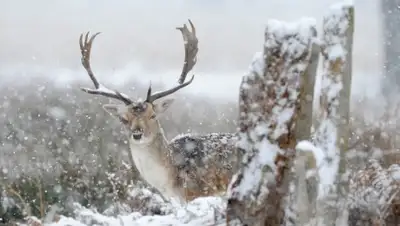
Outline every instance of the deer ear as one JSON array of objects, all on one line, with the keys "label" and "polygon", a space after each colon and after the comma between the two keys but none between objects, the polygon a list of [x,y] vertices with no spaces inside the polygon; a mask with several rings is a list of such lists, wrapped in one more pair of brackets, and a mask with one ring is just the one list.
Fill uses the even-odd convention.
[{"label": "deer ear", "polygon": [[121,107],[120,105],[112,104],[105,104],[104,106],[103,104],[103,109],[107,112],[112,116],[115,117],[119,117],[121,113]]},{"label": "deer ear", "polygon": [[156,114],[160,114],[166,111],[171,105],[174,101],[174,99],[173,98],[170,98],[162,100],[161,101],[155,104],[155,110]]}]

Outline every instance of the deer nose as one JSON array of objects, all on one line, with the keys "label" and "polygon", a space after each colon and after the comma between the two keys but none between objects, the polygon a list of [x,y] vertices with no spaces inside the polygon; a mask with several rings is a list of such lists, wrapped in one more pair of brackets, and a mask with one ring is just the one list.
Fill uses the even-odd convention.
[{"label": "deer nose", "polygon": [[143,134],[143,129],[139,128],[135,128],[132,132],[132,135],[133,139],[138,140],[140,140]]}]

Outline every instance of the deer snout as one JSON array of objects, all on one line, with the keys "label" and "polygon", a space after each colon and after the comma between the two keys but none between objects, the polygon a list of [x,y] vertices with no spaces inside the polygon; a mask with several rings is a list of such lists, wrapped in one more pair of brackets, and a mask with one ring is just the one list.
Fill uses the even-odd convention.
[{"label": "deer snout", "polygon": [[141,128],[136,128],[132,130],[132,138],[135,140],[140,140],[142,137],[143,133],[143,129]]}]

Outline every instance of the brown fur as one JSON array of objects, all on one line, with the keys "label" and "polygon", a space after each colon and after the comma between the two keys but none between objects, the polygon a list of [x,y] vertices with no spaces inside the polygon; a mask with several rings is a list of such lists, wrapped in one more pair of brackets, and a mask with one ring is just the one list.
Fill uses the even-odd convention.
[{"label": "brown fur", "polygon": [[[196,187],[185,188],[185,195],[186,201],[190,201],[194,199],[199,197],[203,197],[215,195],[218,195],[225,192],[227,188],[227,186],[231,178],[230,175],[222,175],[218,174],[215,170],[211,170],[209,176],[208,174],[206,178],[199,178],[201,182],[197,185],[200,185]],[[196,178],[192,178],[191,180],[195,179]]]},{"label": "brown fur", "polygon": [[220,194],[226,191],[227,186],[237,167],[237,157],[235,149],[236,138],[234,134],[224,133],[221,134],[213,133],[205,135],[186,135],[180,136],[172,140],[169,145],[172,155],[173,166],[177,168],[177,177],[176,179],[180,186],[185,187],[185,191],[188,201],[194,198]]}]

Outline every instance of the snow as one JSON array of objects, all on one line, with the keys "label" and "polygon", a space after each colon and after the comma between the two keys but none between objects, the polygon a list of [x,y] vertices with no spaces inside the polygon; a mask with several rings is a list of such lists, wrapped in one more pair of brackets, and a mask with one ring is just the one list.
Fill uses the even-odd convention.
[{"label": "snow", "polygon": [[[315,28],[316,26],[316,21],[314,18],[308,17],[304,17],[299,19],[294,22],[288,22],[290,23],[283,21],[274,19],[268,20],[267,27],[267,32],[275,35],[276,39],[277,40],[281,40],[285,38],[288,34],[291,34],[298,33],[301,41],[303,41],[307,42],[307,37],[313,36],[310,32],[310,28]],[[296,49],[297,48],[293,48],[289,50],[289,54],[293,55],[297,52]],[[269,42],[265,43],[266,46],[270,46]],[[287,48],[287,46],[282,47]],[[287,51],[286,49],[284,50]]]},{"label": "snow", "polygon": [[[95,89],[87,88],[80,88],[84,91],[90,93],[105,93],[109,94],[116,95],[116,92],[115,91],[108,88],[100,83],[99,82],[99,87]],[[120,93],[123,97],[128,98],[129,98],[129,96],[123,93]]]},{"label": "snow", "polygon": [[324,31],[334,35],[324,36],[324,41],[326,49],[323,51],[329,56],[329,60],[334,60],[339,58],[343,58],[347,54],[347,50],[344,47],[346,40],[342,37],[345,33],[348,27],[350,26],[349,21],[346,17],[347,15],[348,8],[353,7],[352,0],[340,2],[331,6],[327,14],[324,18]]},{"label": "snow", "polygon": [[114,93],[114,92],[106,87],[100,83],[98,89],[97,87],[97,91],[101,92],[110,93]]},{"label": "snow", "polygon": [[215,197],[205,197],[196,199],[188,203],[186,206],[182,206],[174,210],[171,214],[156,216],[143,216],[137,212],[126,215],[121,215],[114,217],[108,217],[94,211],[78,206],[77,207],[74,219],[69,217],[62,216],[57,223],[45,223],[44,226],[84,226],[93,224],[100,225],[127,226],[125,225],[140,226],[156,226],[165,225],[188,226],[211,225],[216,225],[224,222],[223,216],[225,211],[226,199]]},{"label": "snow", "polygon": [[[282,51],[287,52],[290,56],[294,58],[299,57],[301,53],[303,53],[306,48],[309,48],[308,44],[310,37],[314,37],[315,35],[316,20],[314,18],[304,17],[299,19],[295,22],[290,22],[290,23],[277,20],[270,20],[268,21],[265,34],[270,36],[274,38],[268,38],[264,44],[266,48],[270,48],[277,45],[282,44]],[[280,43],[279,41],[286,38],[290,34],[294,34],[297,33],[297,39],[292,42],[284,42]],[[306,68],[307,64],[306,64],[301,65]]]},{"label": "snow", "polygon": [[391,175],[395,180],[400,181],[400,166],[398,164],[394,164],[390,166],[389,169],[388,169]]},{"label": "snow", "polygon": [[336,143],[337,139],[336,135],[337,131],[336,125],[330,120],[326,120],[322,122],[315,135],[315,142],[317,147],[323,150],[324,154],[323,162],[318,164],[319,168],[319,174],[321,179],[320,184],[320,191],[319,196],[323,197],[326,193],[325,192],[331,188],[329,186],[334,184],[338,170],[339,162],[339,150]]},{"label": "snow", "polygon": [[[319,188],[318,197],[322,197],[326,195],[326,186],[333,184],[335,180],[335,176],[338,169],[337,167],[339,162],[337,161],[339,160],[335,152],[333,156],[329,156],[333,153],[328,153],[324,151],[321,147],[318,147],[310,141],[305,140],[299,142],[296,146],[296,150],[306,152],[312,152],[316,161],[316,170],[318,175],[319,181]],[[311,170],[308,174],[314,174]],[[330,162],[331,159],[334,162]],[[332,150],[332,146],[331,148],[330,150]]]},{"label": "snow", "polygon": [[347,8],[355,6],[354,5],[354,1],[352,0],[341,0],[336,3],[332,4],[331,5],[329,8],[329,12],[331,12],[333,14],[340,14],[340,12],[343,8]]},{"label": "snow", "polygon": [[395,203],[399,198],[399,184],[396,178],[399,171],[399,166],[395,164],[386,169],[381,166],[377,160],[370,159],[367,164],[366,168],[355,173],[350,181],[349,190],[348,204],[351,209],[355,209],[359,213],[367,213],[370,218],[378,217],[379,218],[383,216],[386,218],[389,213],[388,209],[392,208],[391,204],[394,199]]},{"label": "snow", "polygon": [[67,114],[65,110],[65,109],[58,107],[50,107],[48,111],[51,116],[57,119],[66,119]]},{"label": "snow", "polygon": [[256,144],[255,148],[259,151],[254,158],[254,160],[250,162],[246,169],[245,174],[243,174],[243,178],[239,186],[232,190],[227,192],[234,192],[239,191],[237,198],[242,199],[246,195],[253,190],[255,184],[259,183],[262,179],[266,177],[267,181],[274,180],[274,174],[264,174],[264,172],[260,170],[260,166],[266,166],[270,167],[269,170],[275,171],[276,167],[274,163],[275,158],[281,149],[276,145],[272,144],[265,138],[257,144]]},{"label": "snow", "polygon": [[280,108],[273,108],[274,113],[275,113],[278,115],[276,121],[277,119],[277,125],[278,125],[271,137],[275,140],[277,139],[283,134],[287,133],[287,123],[289,122],[293,115],[295,111],[294,112],[294,108],[290,107],[292,108],[278,109]]},{"label": "snow", "polygon": [[[320,167],[324,161],[325,157],[325,153],[311,142],[306,140],[304,140],[297,143],[296,148],[297,151],[308,152],[312,152],[316,160],[317,166]],[[322,176],[321,173],[320,176]]]},{"label": "snow", "polygon": [[253,73],[255,75],[262,76],[264,72],[265,65],[265,61],[263,52],[257,52],[254,56],[252,60],[252,62],[250,66],[249,67],[250,74],[249,75],[250,77]]}]

